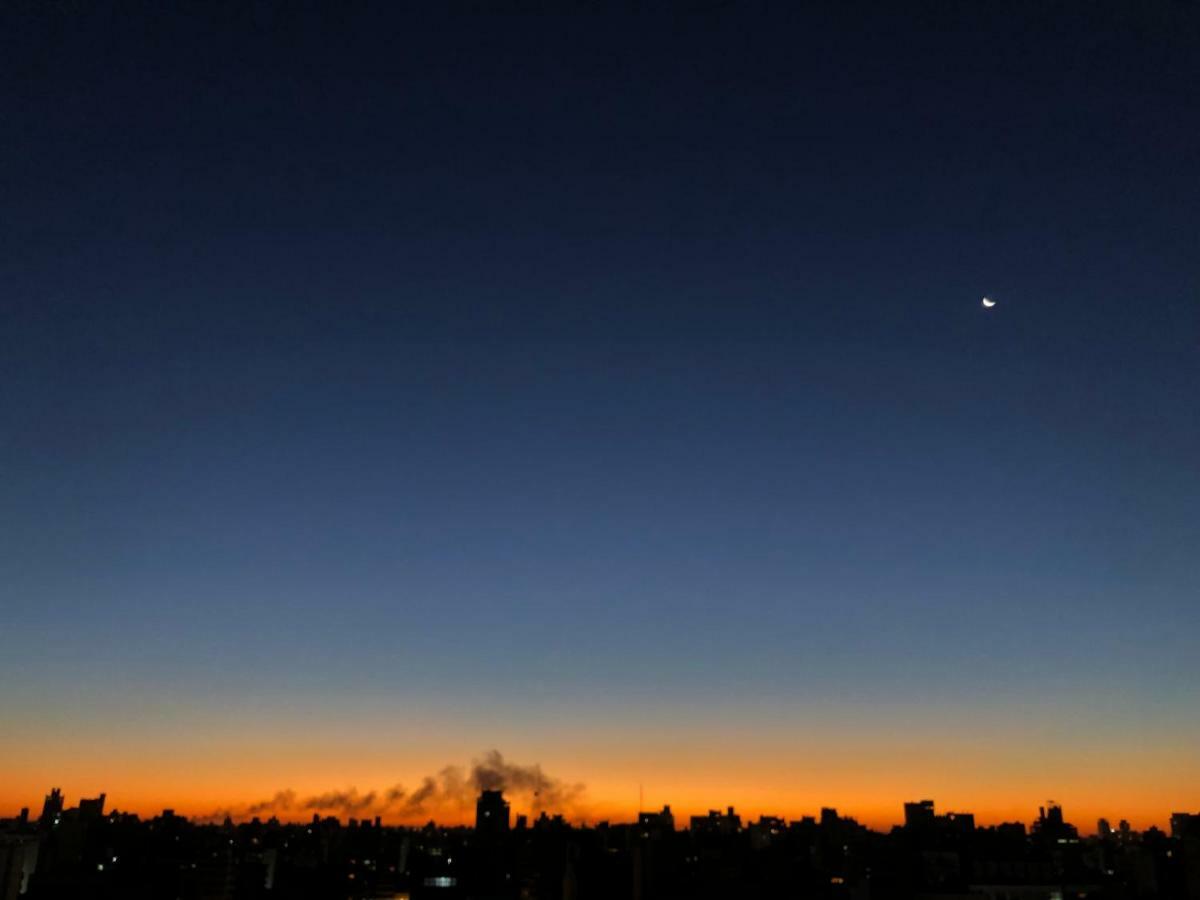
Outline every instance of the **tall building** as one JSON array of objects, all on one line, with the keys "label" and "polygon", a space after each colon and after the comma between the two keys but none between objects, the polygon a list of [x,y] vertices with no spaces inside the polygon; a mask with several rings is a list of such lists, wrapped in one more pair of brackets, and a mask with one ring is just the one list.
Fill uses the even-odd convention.
[{"label": "tall building", "polygon": [[45,797],[40,820],[40,825],[47,826],[56,824],[61,817],[64,806],[64,799],[60,789],[56,787]]},{"label": "tall building", "polygon": [[1066,842],[1078,839],[1078,833],[1076,828],[1065,821],[1061,807],[1052,801],[1045,807],[1039,807],[1039,817],[1033,824],[1031,831],[1034,836],[1050,841]]},{"label": "tall building", "polygon": [[930,827],[934,824],[935,814],[934,801],[926,799],[914,802],[904,802],[904,819],[906,828]]},{"label": "tall building", "polygon": [[503,797],[502,790],[483,790],[478,798],[476,808],[476,831],[480,834],[496,834],[508,832],[510,824],[510,805]]}]

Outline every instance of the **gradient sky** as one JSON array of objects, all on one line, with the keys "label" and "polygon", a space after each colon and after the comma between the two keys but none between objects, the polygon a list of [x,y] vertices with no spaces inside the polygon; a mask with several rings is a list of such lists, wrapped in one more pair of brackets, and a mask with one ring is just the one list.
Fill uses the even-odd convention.
[{"label": "gradient sky", "polygon": [[694,2],[664,13],[605,11],[574,3],[553,14],[403,14],[382,4],[145,8],[119,15],[75,2],[5,6],[0,41],[0,815],[34,804],[52,784],[142,811],[235,809],[273,794],[405,784],[493,749],[587,788],[584,814],[632,815],[642,784],[646,803],[796,815],[833,804],[876,825],[897,820],[903,800],[929,796],[989,820],[1029,817],[1049,797],[1088,830],[1099,814],[1161,824],[1172,809],[1200,809],[1200,103],[1200,7],[1195,4],[906,4],[890,12],[855,3],[764,17],[756,4]]}]

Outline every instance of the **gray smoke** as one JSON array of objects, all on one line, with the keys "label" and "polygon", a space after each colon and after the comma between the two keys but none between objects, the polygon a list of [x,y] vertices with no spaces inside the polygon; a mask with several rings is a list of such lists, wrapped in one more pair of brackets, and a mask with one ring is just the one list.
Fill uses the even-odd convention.
[{"label": "gray smoke", "polygon": [[309,810],[341,813],[348,816],[358,815],[375,807],[377,796],[376,791],[370,791],[362,795],[354,788],[344,791],[331,791],[308,798],[303,802],[303,808]]},{"label": "gray smoke", "polygon": [[330,791],[300,799],[293,789],[280,790],[270,798],[239,808],[216,811],[200,820],[219,822],[227,816],[235,819],[263,815],[282,815],[299,810],[346,816],[393,813],[405,818],[430,815],[448,815],[458,818],[468,815],[480,790],[502,790],[516,806],[529,808],[535,813],[550,811],[581,816],[585,785],[577,783],[568,783],[545,773],[539,764],[523,765],[506,760],[499,751],[493,749],[474,761],[469,771],[460,766],[446,765],[435,775],[426,775],[411,792],[398,782],[385,790],[361,792],[355,787]]},{"label": "gray smoke", "polygon": [[406,812],[417,813],[423,813],[427,803],[431,802],[438,794],[438,786],[436,780],[430,776],[426,776],[419,787],[409,794],[404,806]]},{"label": "gray smoke", "polygon": [[540,764],[522,765],[506,761],[499,751],[493,749],[473,764],[471,776],[473,793],[483,790],[500,790],[528,802],[533,811],[570,809],[576,806],[586,788],[580,783],[566,783],[543,772]]},{"label": "gray smoke", "polygon": [[277,792],[272,798],[252,804],[245,811],[252,815],[269,812],[274,813],[291,809],[296,801],[296,793],[290,789]]}]

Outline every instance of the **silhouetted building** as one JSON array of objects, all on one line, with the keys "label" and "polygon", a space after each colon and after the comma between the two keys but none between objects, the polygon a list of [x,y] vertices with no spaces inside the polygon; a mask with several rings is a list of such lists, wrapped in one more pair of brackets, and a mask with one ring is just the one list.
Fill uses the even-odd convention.
[{"label": "silhouetted building", "polygon": [[757,822],[749,824],[746,829],[750,837],[750,844],[753,849],[762,849],[782,839],[787,833],[788,827],[786,822],[781,818],[769,816],[761,816]]},{"label": "silhouetted building", "polygon": [[934,801],[929,800],[904,803],[905,829],[925,837],[956,835],[962,836],[971,834],[975,829],[974,814],[949,812],[940,816],[936,814]]},{"label": "silhouetted building", "polygon": [[39,823],[44,826],[52,826],[60,820],[64,805],[64,799],[60,789],[55,786],[45,798]]},{"label": "silhouetted building", "polygon": [[921,800],[914,802],[905,802],[904,807],[904,813],[905,827],[912,829],[931,827],[934,823],[935,813],[933,800]]},{"label": "silhouetted building", "polygon": [[500,834],[508,831],[510,824],[510,804],[504,799],[502,791],[496,790],[483,790],[478,798],[476,808],[476,831],[482,835]]},{"label": "silhouetted building", "polygon": [[106,799],[106,794],[102,793],[97,798],[85,799],[80,800],[78,809],[80,820],[84,822],[94,821],[103,817],[103,812]]},{"label": "silhouetted building", "polygon": [[975,831],[975,824],[974,815],[970,813],[949,812],[937,819],[944,823],[947,831],[964,835],[969,835]]},{"label": "silhouetted building", "polygon": [[1077,840],[1078,832],[1074,826],[1065,822],[1061,806],[1052,802],[1048,806],[1039,808],[1039,816],[1031,830],[1032,835],[1047,841],[1062,842]]},{"label": "silhouetted building", "polygon": [[660,812],[640,812],[638,818],[638,826],[645,834],[666,833],[673,832],[675,827],[674,817],[669,805],[665,805]]},{"label": "silhouetted building", "polygon": [[1175,812],[1170,815],[1171,836],[1175,838],[1195,837],[1200,839],[1200,813],[1195,814]]},{"label": "silhouetted building", "polygon": [[714,810],[708,811],[707,815],[691,817],[690,829],[694,834],[713,835],[725,835],[737,833],[741,830],[741,819],[735,812],[734,807],[730,806],[725,813]]}]

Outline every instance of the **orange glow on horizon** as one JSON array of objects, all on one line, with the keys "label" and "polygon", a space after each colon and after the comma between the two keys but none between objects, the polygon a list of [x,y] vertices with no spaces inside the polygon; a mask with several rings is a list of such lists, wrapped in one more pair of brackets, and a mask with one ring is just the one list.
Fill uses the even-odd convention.
[{"label": "orange glow on horizon", "polygon": [[[690,817],[733,806],[746,824],[762,815],[779,816],[791,822],[806,816],[819,817],[821,807],[831,807],[875,830],[885,831],[903,822],[903,802],[934,798],[939,812],[971,812],[980,827],[1015,821],[1031,824],[1048,798],[1034,796],[1015,798],[1007,791],[981,792],[976,802],[946,802],[946,798],[920,792],[885,794],[832,790],[807,802],[787,797],[774,804],[761,800],[762,791],[730,789],[724,797],[707,788],[702,791],[679,791],[647,803],[644,811],[654,811],[669,803],[679,828],[686,828]],[[155,817],[166,808],[192,819],[211,820],[215,811],[228,811],[236,821],[247,821],[255,815],[246,809],[271,794],[275,788],[218,796],[202,789],[179,790],[170,795],[135,785],[81,785],[68,779],[33,790],[7,784],[0,793],[0,817],[14,814],[22,807],[29,807],[31,816],[37,816],[44,794],[52,787],[62,787],[69,807],[77,805],[80,798],[107,793],[107,809],[134,813],[143,818]],[[1171,812],[1194,809],[1197,803],[1123,803],[1062,793],[1053,799],[1062,804],[1067,818],[1085,834],[1094,833],[1097,819],[1104,816],[1114,823],[1124,817],[1139,831],[1154,826],[1166,830]],[[385,825],[422,825],[431,820],[446,827],[473,824],[474,809],[452,803],[414,815],[380,805],[348,813],[333,809],[296,809],[261,812],[259,818],[278,817],[282,822],[308,822],[314,813],[335,816],[345,822],[348,818],[371,819],[378,814]],[[593,824],[603,821],[619,824],[637,821],[637,804],[618,797],[590,794],[573,809],[545,809],[548,814],[560,812],[574,824]],[[513,815],[524,814],[532,821],[538,813],[525,798],[513,797]]]},{"label": "orange glow on horizon", "polygon": [[[680,826],[692,815],[733,805],[746,821],[768,814],[795,820],[829,806],[877,830],[900,823],[905,801],[933,799],[939,811],[971,812],[981,826],[1007,821],[1031,822],[1051,797],[1083,833],[1093,833],[1097,818],[1128,819],[1135,828],[1167,827],[1171,812],[1200,810],[1200,766],[1191,732],[1164,733],[1157,738],[1098,713],[1095,722],[1049,714],[1038,719],[1029,706],[966,710],[832,707],[764,714],[744,707],[677,709],[668,729],[656,728],[655,710],[574,708],[565,714],[522,718],[504,711],[422,715],[423,733],[419,741],[397,724],[412,710],[378,708],[368,717],[355,707],[329,705],[302,716],[196,711],[173,727],[130,714],[129,725],[93,742],[87,755],[75,752],[76,722],[54,723],[27,740],[0,745],[0,816],[12,815],[25,805],[36,815],[49,788],[62,787],[70,806],[81,797],[108,793],[108,806],[152,817],[168,807],[191,818],[231,812],[240,819],[281,791],[292,791],[297,802],[276,812],[282,820],[307,821],[315,812],[362,818],[378,814],[388,824],[467,823],[473,818],[473,797],[462,794],[415,812],[379,801],[397,784],[411,792],[452,765],[464,781],[481,753],[498,746],[510,762],[539,766],[548,778],[564,786],[583,784],[582,792],[561,810],[570,821],[632,822],[638,813],[639,785],[645,811],[670,804]],[[354,813],[305,805],[313,797],[352,789],[377,798]],[[530,813],[530,797],[510,795],[514,813]]]}]

